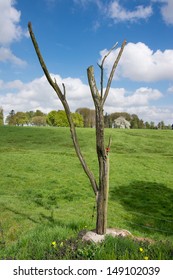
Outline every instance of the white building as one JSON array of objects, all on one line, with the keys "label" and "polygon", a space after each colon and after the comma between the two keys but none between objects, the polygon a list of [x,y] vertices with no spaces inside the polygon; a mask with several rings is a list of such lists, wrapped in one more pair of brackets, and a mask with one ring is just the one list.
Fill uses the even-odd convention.
[{"label": "white building", "polygon": [[112,125],[113,128],[125,128],[130,129],[130,122],[125,119],[125,118],[121,116],[116,119],[114,121]]}]

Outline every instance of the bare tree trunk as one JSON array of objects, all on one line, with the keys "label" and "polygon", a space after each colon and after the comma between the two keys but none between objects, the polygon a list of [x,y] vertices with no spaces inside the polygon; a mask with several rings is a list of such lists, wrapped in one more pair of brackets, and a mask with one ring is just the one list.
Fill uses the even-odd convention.
[{"label": "bare tree trunk", "polygon": [[104,138],[104,115],[102,99],[97,89],[97,88],[94,76],[94,70],[92,66],[90,66],[87,70],[88,76],[88,80],[90,87],[91,92],[95,106],[96,122],[96,147],[99,166],[99,179],[97,203],[97,211],[96,232],[98,234],[104,234],[106,233],[107,223],[107,216],[108,194],[108,184],[109,172],[107,154],[105,147]]},{"label": "bare tree trunk", "polygon": [[106,230],[107,216],[107,211],[106,207],[107,203],[107,178],[108,174],[107,163],[107,158],[105,150],[104,139],[104,123],[103,108],[99,107],[97,108],[96,106],[96,144],[97,152],[99,167],[99,188],[97,204],[97,215],[96,232],[99,234],[104,234]]}]

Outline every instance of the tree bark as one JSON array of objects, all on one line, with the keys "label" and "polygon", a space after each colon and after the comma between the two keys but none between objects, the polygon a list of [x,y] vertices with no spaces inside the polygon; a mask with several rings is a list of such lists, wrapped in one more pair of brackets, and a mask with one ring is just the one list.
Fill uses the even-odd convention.
[{"label": "tree bark", "polygon": [[107,207],[108,201],[107,188],[109,172],[107,157],[107,155],[104,142],[104,118],[103,107],[102,98],[97,88],[95,79],[93,66],[90,66],[87,70],[88,77],[88,81],[89,83],[92,96],[95,106],[96,129],[96,148],[98,160],[99,168],[99,185],[97,201],[97,211],[96,232],[98,234],[105,234],[107,225]]},{"label": "tree bark", "polygon": [[97,107],[99,108],[96,108],[96,144],[99,167],[99,187],[97,205],[97,215],[96,230],[97,234],[104,234],[106,233],[107,223],[107,213],[108,197],[107,193],[108,187],[108,178],[109,174],[108,163],[105,147],[104,142],[104,123],[103,108],[101,107]]}]

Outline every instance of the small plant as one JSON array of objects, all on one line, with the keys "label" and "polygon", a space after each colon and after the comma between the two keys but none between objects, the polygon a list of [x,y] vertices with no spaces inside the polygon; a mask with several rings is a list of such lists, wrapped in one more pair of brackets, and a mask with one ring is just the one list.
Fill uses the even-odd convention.
[{"label": "small plant", "polygon": [[109,236],[105,238],[104,242],[98,244],[92,243],[88,243],[84,242],[79,238],[72,238],[61,241],[52,242],[52,247],[51,258],[58,259],[83,260],[109,260],[107,259],[114,260],[142,260],[169,259],[173,259],[173,245],[164,243],[164,249],[159,242],[153,242],[152,244],[147,241],[140,242],[131,238],[124,238],[120,237],[114,238]]},{"label": "small plant", "polygon": [[144,249],[141,247],[140,246],[139,251],[142,255],[143,254],[142,258],[145,260],[149,260],[149,258],[146,254]]}]

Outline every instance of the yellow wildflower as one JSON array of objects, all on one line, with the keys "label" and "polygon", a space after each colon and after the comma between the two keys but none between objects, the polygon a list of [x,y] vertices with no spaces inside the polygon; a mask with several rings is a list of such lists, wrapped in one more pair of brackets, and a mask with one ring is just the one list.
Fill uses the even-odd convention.
[{"label": "yellow wildflower", "polygon": [[57,246],[56,241],[54,241],[51,243],[54,248],[56,248],[56,244]]},{"label": "yellow wildflower", "polygon": [[144,251],[143,248],[139,248],[139,251],[142,252]]},{"label": "yellow wildflower", "polygon": [[145,255],[144,260],[148,260],[149,258],[150,257],[146,256]]}]

